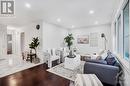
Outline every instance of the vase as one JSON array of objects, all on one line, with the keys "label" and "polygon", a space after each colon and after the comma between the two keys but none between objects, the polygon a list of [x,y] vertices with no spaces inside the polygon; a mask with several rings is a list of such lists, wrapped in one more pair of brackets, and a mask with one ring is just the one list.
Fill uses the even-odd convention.
[{"label": "vase", "polygon": [[74,56],[73,50],[70,50],[69,53],[70,54],[66,57],[71,58],[75,58],[76,56],[75,54]]}]

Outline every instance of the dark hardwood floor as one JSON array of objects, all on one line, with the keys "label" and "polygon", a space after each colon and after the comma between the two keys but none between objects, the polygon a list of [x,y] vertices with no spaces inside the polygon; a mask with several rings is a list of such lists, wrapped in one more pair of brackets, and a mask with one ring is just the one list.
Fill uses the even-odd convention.
[{"label": "dark hardwood floor", "polygon": [[70,81],[64,78],[58,76],[54,74],[50,73],[46,71],[47,67],[46,63],[45,65],[44,63],[43,65],[41,65],[25,70],[22,71],[8,76],[1,78],[0,79],[0,86],[69,86]]}]

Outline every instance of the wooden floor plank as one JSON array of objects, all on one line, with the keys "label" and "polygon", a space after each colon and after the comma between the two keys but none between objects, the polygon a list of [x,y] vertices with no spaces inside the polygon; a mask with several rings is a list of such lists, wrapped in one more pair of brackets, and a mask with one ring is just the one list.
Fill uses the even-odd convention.
[{"label": "wooden floor plank", "polygon": [[0,78],[0,86],[69,86],[70,81],[64,78],[58,76],[54,74],[50,73],[46,71],[47,67],[47,66],[46,64],[42,64],[44,65],[40,65],[26,70],[10,75],[2,78]]}]

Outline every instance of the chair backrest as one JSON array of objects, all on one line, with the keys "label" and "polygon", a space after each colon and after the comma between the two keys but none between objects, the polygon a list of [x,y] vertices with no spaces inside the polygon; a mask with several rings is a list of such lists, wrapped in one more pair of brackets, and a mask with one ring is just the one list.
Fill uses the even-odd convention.
[{"label": "chair backrest", "polygon": [[30,53],[27,51],[23,52],[22,53],[22,57],[23,59],[27,59],[27,55]]},{"label": "chair backrest", "polygon": [[49,53],[50,53],[50,49],[45,50],[47,51],[43,51]]},{"label": "chair backrest", "polygon": [[54,56],[56,55],[56,51],[53,47],[53,49],[51,49],[51,55]]},{"label": "chair backrest", "polygon": [[50,53],[46,52],[43,52],[44,58],[49,59],[51,57]]},{"label": "chair backrest", "polygon": [[60,56],[60,52],[62,52],[58,49],[53,49],[55,48],[51,49],[48,49],[47,52],[52,56]]},{"label": "chair backrest", "polygon": [[67,48],[63,48],[63,56],[67,56],[68,55]]}]

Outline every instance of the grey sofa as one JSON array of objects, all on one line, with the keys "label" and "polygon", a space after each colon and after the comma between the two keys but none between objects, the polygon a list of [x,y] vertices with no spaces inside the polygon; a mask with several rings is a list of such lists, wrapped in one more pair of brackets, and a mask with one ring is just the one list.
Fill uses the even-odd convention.
[{"label": "grey sofa", "polygon": [[87,61],[84,66],[84,73],[87,74],[94,74],[98,77],[101,82],[111,85],[115,85],[114,86],[117,84],[117,76],[119,72],[119,67],[118,66],[106,65],[108,64],[104,61],[100,61],[102,60],[98,61],[94,60],[96,61],[93,60],[92,62],[92,60],[88,61]]}]

